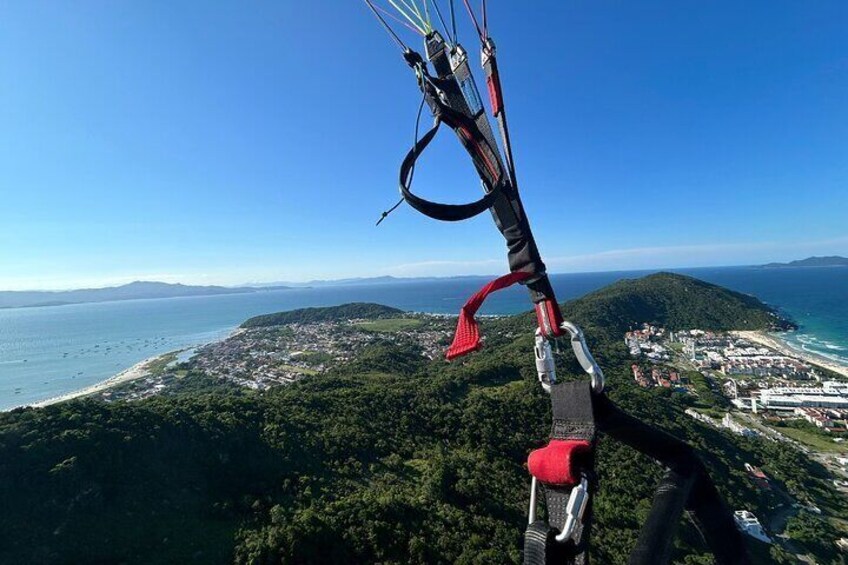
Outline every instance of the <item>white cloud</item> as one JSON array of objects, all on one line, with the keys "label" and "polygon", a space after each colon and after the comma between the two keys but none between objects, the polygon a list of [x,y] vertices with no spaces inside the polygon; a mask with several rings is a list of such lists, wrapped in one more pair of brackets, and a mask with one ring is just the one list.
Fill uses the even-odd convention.
[{"label": "white cloud", "polygon": [[[285,267],[276,268],[270,265],[254,269],[246,265],[226,271],[207,270],[203,272],[149,272],[85,274],[76,273],[59,276],[0,277],[0,290],[60,290],[121,285],[138,280],[191,284],[237,285],[249,280],[260,282],[341,278],[362,276],[391,275],[401,277],[479,275],[498,275],[507,271],[506,255],[492,258],[461,260],[425,260],[369,269],[363,266],[349,272],[341,265],[330,264],[339,271],[321,272],[321,266],[328,267],[325,261],[313,271],[306,265],[307,272],[292,273]],[[550,273],[676,268],[756,264],[774,261],[786,261],[814,255],[848,255],[848,236],[825,240],[790,242],[759,242],[660,246],[613,249],[584,254],[566,255],[548,254],[545,259]]]},{"label": "white cloud", "polygon": [[487,275],[496,274],[506,267],[506,258],[502,259],[489,259],[469,261],[445,261],[435,260],[407,263],[381,269],[380,274],[390,275],[400,277],[439,276],[468,275]]},{"label": "white cloud", "polygon": [[[575,272],[652,269],[758,264],[776,261],[786,261],[818,254],[848,254],[848,236],[828,240],[793,242],[762,242],[643,247],[616,249],[586,254],[546,257],[545,261],[549,272]],[[499,274],[507,268],[506,258],[468,261],[425,261],[402,264],[383,269],[382,273],[397,276],[446,276],[482,274],[486,275]]]}]

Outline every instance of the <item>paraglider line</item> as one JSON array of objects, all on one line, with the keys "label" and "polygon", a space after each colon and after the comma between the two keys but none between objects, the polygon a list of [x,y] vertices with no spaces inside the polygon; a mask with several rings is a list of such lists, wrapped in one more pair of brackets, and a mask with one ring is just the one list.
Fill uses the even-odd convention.
[{"label": "paraglider line", "polygon": [[[408,13],[393,0],[388,0],[392,5],[422,32],[422,34],[426,34],[426,29],[427,25],[421,16],[413,1],[411,6],[404,0],[399,0],[402,5],[410,12]],[[417,23],[413,17],[413,16],[418,17]]]},{"label": "paraglider line", "polygon": [[[391,5],[413,25],[417,28],[422,35],[426,34],[425,30],[405,11],[396,3],[392,0],[388,0]],[[402,1],[404,0],[399,0],[405,5],[406,7],[406,3]]]},{"label": "paraglider line", "polygon": [[[420,122],[426,98],[426,96],[423,96],[418,109],[414,127],[413,148],[417,148],[419,137]],[[404,198],[402,196],[397,203],[387,210],[382,213],[380,218],[375,225],[379,226],[386,217],[399,207],[404,202]],[[411,187],[413,181],[415,170],[415,164],[417,160],[417,156],[416,154],[407,179],[406,180],[406,186]]]},{"label": "paraglider line", "polygon": [[384,28],[401,48],[403,51],[407,51],[408,47],[405,44],[388,24],[381,14],[377,10],[370,0],[364,0],[365,2],[383,26]]},{"label": "paraglider line", "polygon": [[454,0],[450,0],[449,7],[450,5],[450,12],[452,28],[452,32],[454,40],[454,44],[458,44],[458,37],[457,33],[455,12],[454,5]]},{"label": "paraglider line", "polygon": [[471,8],[470,4],[468,0],[463,0],[465,6],[481,40],[484,41],[484,35],[481,29],[477,19],[472,8]]},{"label": "paraglider line", "polygon": [[417,34],[424,35],[420,28],[416,27],[405,21],[399,18],[390,12],[378,5],[374,5],[375,8],[387,16],[391,18],[395,21],[403,25],[412,31]]},{"label": "paraglider line", "polygon": [[456,42],[455,38],[451,37],[450,30],[446,24],[438,4],[438,0],[433,0],[433,4],[438,18],[447,36],[450,43],[455,46]]}]

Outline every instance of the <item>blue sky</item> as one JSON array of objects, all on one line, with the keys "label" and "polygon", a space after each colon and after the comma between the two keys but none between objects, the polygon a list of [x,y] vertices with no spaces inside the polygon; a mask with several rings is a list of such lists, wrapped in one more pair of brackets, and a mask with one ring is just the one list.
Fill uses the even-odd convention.
[{"label": "blue sky", "polygon": [[[373,222],[396,198],[397,167],[410,142],[419,93],[400,55],[362,3],[355,0],[311,0],[307,2],[5,2],[0,5],[0,289],[51,288],[116,284],[141,279],[218,284],[378,275],[498,274],[506,270],[504,243],[487,215],[461,224],[440,224],[402,207],[377,229]],[[843,1],[508,2],[490,1],[490,31],[497,42],[523,198],[544,256],[552,272],[745,264],[848,251],[848,5]],[[477,198],[479,186],[461,149],[450,135],[441,137],[415,173],[420,194],[455,202]],[[476,59],[478,44],[462,13],[460,38]]]}]

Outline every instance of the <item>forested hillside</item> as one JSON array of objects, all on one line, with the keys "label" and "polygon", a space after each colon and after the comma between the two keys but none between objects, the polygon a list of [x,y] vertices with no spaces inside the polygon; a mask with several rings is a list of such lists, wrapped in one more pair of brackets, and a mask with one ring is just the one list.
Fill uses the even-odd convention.
[{"label": "forested hillside", "polygon": [[606,331],[612,331],[618,336],[630,328],[646,322],[675,330],[697,328],[708,330],[750,330],[791,327],[791,323],[782,319],[772,310],[755,297],[733,291],[690,277],[669,273],[660,273],[635,280],[623,280],[595,292],[569,305],[569,312]]},{"label": "forested hillside", "polygon": [[404,313],[401,310],[383,305],[368,303],[351,303],[333,307],[313,307],[252,317],[243,323],[242,327],[248,328],[274,326],[295,323],[306,323],[352,319],[375,319],[395,317]]},{"label": "forested hillside", "polygon": [[[462,362],[431,361],[396,345],[379,343],[368,348],[357,360],[328,373],[261,393],[232,389],[113,404],[85,400],[0,414],[0,563],[126,562],[131,563],[519,563],[529,492],[529,477],[524,465],[528,451],[543,444],[549,430],[549,401],[536,382],[532,351],[533,319],[524,315],[485,322],[486,348]],[[772,324],[776,317],[755,301],[682,276],[661,275],[621,283],[566,305],[566,314],[585,326],[593,350],[608,375],[610,396],[628,411],[691,442],[699,450],[731,507],[764,512],[776,503],[748,479],[743,467],[746,462],[762,467],[777,484],[830,513],[848,517],[820,466],[795,451],[770,442],[722,433],[683,415],[688,399],[668,392],[638,389],[631,384],[628,358],[619,335],[628,325],[645,321],[703,327],[751,329]],[[601,492],[596,498],[592,554],[597,563],[624,563],[647,511],[660,468],[631,450],[602,437],[598,465]],[[710,563],[692,525],[682,525],[675,558],[680,563]],[[790,562],[780,550],[751,542],[757,562]],[[821,563],[838,563],[825,531],[817,551]],[[830,528],[822,519],[810,528]],[[561,376],[573,365],[565,359]]]}]

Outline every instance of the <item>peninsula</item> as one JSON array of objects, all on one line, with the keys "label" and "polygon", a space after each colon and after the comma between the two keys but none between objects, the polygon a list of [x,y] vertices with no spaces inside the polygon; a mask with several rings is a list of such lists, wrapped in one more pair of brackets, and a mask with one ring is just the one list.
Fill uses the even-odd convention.
[{"label": "peninsula", "polygon": [[787,263],[782,263],[776,262],[763,265],[766,268],[783,268],[806,267],[841,267],[848,266],[848,258],[840,256],[814,256],[804,259],[791,261]]}]

